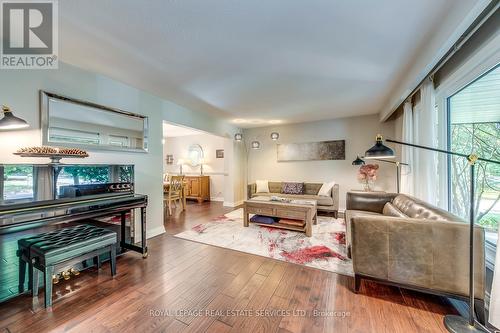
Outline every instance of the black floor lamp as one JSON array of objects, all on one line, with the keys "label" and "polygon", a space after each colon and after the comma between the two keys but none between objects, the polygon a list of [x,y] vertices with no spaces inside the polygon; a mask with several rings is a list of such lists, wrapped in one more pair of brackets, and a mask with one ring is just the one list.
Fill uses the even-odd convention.
[{"label": "black floor lamp", "polygon": [[[444,318],[444,324],[448,331],[453,333],[464,332],[488,332],[488,329],[475,319],[474,308],[474,249],[474,235],[475,213],[474,207],[475,187],[475,162],[479,160],[490,163],[500,164],[500,161],[497,161],[481,158],[474,154],[467,155],[440,149],[388,139],[385,141],[403,145],[462,157],[466,158],[470,166],[470,196],[469,219],[470,226],[469,233],[469,298],[469,311],[468,318],[464,318],[456,315],[446,315]],[[373,147],[366,151],[364,159],[374,159],[395,158],[394,150],[384,145],[382,136],[379,134],[376,138],[376,142]]]},{"label": "black floor lamp", "polygon": [[[396,177],[397,189],[397,193],[400,193],[400,187],[401,169],[401,165],[408,166],[408,164],[403,162],[387,160],[379,159],[374,159],[374,160],[386,163],[394,164],[396,167]],[[365,161],[362,159],[366,157],[363,157],[357,156],[357,157],[352,163],[352,165],[364,165]]]}]

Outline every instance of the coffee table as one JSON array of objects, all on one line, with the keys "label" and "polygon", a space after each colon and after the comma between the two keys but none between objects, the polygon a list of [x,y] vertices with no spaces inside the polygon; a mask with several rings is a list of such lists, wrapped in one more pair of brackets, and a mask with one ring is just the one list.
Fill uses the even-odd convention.
[{"label": "coffee table", "polygon": [[[317,204],[316,200],[291,200],[288,202],[276,201],[272,201],[270,197],[258,196],[245,201],[243,207],[244,211],[244,227],[248,227],[250,222],[256,224],[269,227],[278,228],[296,231],[305,232],[306,236],[311,237],[312,235],[312,223],[317,224]],[[250,221],[249,214],[256,214],[266,216],[298,220],[306,222],[304,226],[300,226],[278,223],[268,224],[253,222]]]}]

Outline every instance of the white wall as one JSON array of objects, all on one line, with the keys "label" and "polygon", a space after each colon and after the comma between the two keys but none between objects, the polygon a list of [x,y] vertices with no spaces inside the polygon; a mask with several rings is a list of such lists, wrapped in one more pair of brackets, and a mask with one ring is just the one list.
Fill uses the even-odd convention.
[{"label": "white wall", "polygon": [[10,105],[14,114],[28,121],[31,128],[21,131],[0,132],[0,163],[47,163],[47,159],[27,159],[12,155],[19,147],[41,145],[39,106],[39,93],[40,89],[66,96],[84,100],[148,116],[150,121],[149,146],[149,153],[136,153],[101,151],[90,151],[90,157],[82,161],[73,161],[79,163],[129,163],[135,165],[136,192],[149,195],[148,218],[148,237],[164,232],[162,200],[163,149],[162,144],[162,126],[163,120],[180,124],[231,138],[237,129],[221,119],[190,110],[109,78],[74,67],[60,62],[58,70],[2,70],[0,78],[0,103]]},{"label": "white wall", "polygon": [[[394,137],[394,122],[380,123],[377,115],[337,119],[326,121],[248,129],[243,132],[248,143],[257,138],[262,144],[262,148],[258,150],[250,150],[249,159],[249,181],[253,182],[257,179],[265,179],[277,181],[295,181],[324,182],[334,180],[340,185],[340,209],[345,209],[345,193],[350,190],[357,189],[362,189],[362,185],[357,180],[357,167],[351,164],[358,154],[363,155],[365,151],[373,145],[375,137],[378,133],[382,134],[386,137]],[[344,139],[346,143],[346,160],[318,161],[277,162],[277,155],[276,146],[269,136],[272,131],[280,132],[280,137],[278,143],[297,143]],[[395,191],[396,187],[395,182],[396,171],[392,164],[377,162],[380,166],[378,179],[375,185],[377,190]]]},{"label": "white wall", "polygon": [[[211,201],[224,201],[225,179],[228,175],[230,170],[225,170],[225,159],[232,160],[232,151],[225,152],[224,159],[216,158],[216,149],[225,149],[225,141],[230,139],[209,134],[201,133],[202,134],[176,137],[169,137],[165,139],[164,152],[164,158],[165,172],[176,174],[180,171],[177,161],[181,158],[187,159],[189,147],[194,144],[199,144],[202,148],[204,152],[205,163],[203,168],[204,174],[210,176]],[[183,173],[187,175],[200,175],[200,167],[193,167],[189,165],[183,165]],[[166,165],[166,154],[172,154],[174,158],[173,165]]]}]

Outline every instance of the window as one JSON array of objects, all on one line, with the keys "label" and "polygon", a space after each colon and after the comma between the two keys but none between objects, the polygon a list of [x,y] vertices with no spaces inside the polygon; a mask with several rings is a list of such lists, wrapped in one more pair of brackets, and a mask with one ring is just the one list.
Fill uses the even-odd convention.
[{"label": "window", "polygon": [[13,200],[32,199],[34,194],[33,187],[33,167],[25,165],[8,165],[3,168],[3,196],[2,200]]},{"label": "window", "polygon": [[[452,151],[467,154],[474,153],[483,158],[500,161],[500,67],[497,66],[468,85],[447,99],[448,121],[448,148]],[[476,165],[475,205],[476,209],[476,222],[490,231],[497,231],[500,219],[500,165],[478,161]],[[468,220],[470,186],[470,170],[467,162],[463,157],[451,156],[448,159],[448,202],[450,211]]]}]

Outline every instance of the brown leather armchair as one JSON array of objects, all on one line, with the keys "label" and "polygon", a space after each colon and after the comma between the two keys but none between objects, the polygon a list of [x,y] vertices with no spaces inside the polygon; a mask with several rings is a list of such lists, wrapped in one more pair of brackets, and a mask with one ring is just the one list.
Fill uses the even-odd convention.
[{"label": "brown leather armchair", "polygon": [[[469,225],[457,216],[417,199],[403,194],[367,192],[349,192],[347,196],[346,211],[346,240],[353,263],[355,278],[355,292],[359,290],[361,279],[367,279],[411,289],[463,299],[468,296],[469,266]],[[484,277],[485,273],[484,256],[484,231],[482,227],[475,226],[475,297],[484,300]]]}]

